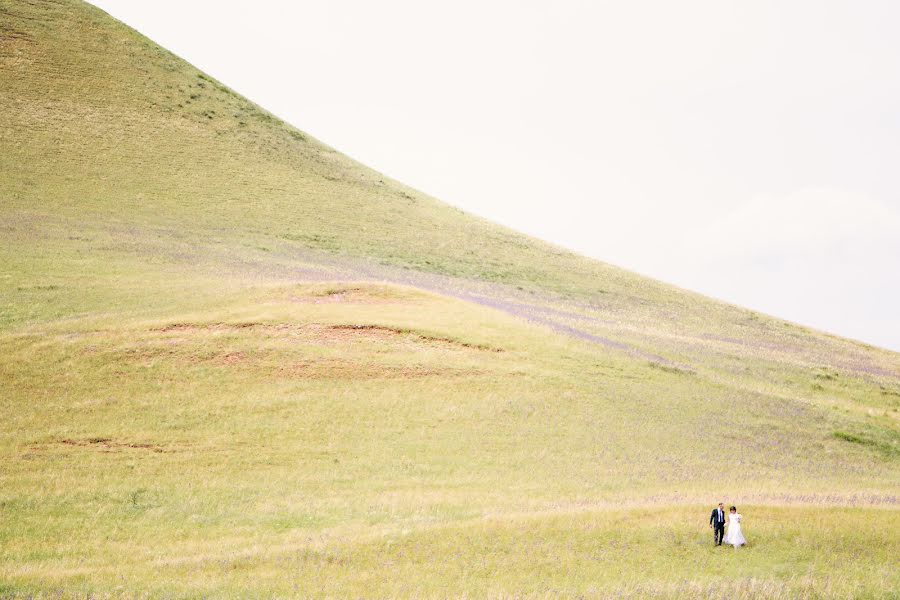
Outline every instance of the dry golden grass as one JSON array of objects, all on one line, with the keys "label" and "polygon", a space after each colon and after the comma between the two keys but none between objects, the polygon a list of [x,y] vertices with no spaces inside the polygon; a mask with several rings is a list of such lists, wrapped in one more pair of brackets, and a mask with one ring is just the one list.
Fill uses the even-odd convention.
[{"label": "dry golden grass", "polygon": [[[5,597],[831,597],[890,598],[898,587],[900,450],[900,356],[729,306],[566,252],[460,212],[364,167],[296,130],[92,7],[75,0],[0,0],[0,489],[0,596]],[[740,505],[751,547],[736,552],[713,550],[705,522],[710,504],[720,499]]]}]

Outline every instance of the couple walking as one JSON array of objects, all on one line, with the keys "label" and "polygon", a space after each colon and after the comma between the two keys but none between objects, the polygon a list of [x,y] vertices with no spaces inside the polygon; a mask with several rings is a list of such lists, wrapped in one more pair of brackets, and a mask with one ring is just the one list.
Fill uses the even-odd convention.
[{"label": "couple walking", "polygon": [[738,514],[735,506],[731,506],[729,510],[727,528],[727,533],[725,533],[726,523],[726,515],[724,511],[724,505],[720,502],[717,507],[712,511],[709,524],[714,531],[714,540],[716,547],[725,544],[733,545],[735,548],[746,544],[746,540],[743,535],[741,529],[741,524],[742,516]]}]

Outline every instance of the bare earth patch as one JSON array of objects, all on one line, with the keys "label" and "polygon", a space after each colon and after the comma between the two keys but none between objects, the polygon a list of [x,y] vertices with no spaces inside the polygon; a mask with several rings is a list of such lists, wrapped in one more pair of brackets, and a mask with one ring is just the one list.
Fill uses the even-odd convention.
[{"label": "bare earth patch", "polygon": [[[62,445],[92,449],[104,452],[113,452],[130,449],[141,450],[145,450],[158,453],[170,453],[175,451],[156,444],[144,442],[135,442],[119,441],[106,437],[90,437],[88,438],[78,439],[66,438],[55,442]],[[36,447],[32,449],[40,449]]]},{"label": "bare earth patch", "polygon": [[220,362],[225,365],[235,365],[240,364],[246,361],[247,357],[246,353],[242,352],[228,352],[220,357]]},{"label": "bare earth patch", "polygon": [[[495,352],[502,352],[504,349],[482,344],[465,342],[449,338],[418,333],[412,330],[375,325],[352,325],[335,325],[328,328],[332,339],[345,339],[356,336],[363,335],[381,339],[388,339],[399,336],[407,336],[425,342],[438,345]],[[343,335],[349,332],[349,336]]]},{"label": "bare earth patch", "polygon": [[152,331],[164,333],[233,332],[247,331],[262,332],[271,335],[307,335],[316,341],[327,343],[344,343],[359,339],[366,339],[386,341],[396,341],[399,337],[435,346],[493,352],[503,352],[503,348],[482,344],[462,341],[447,337],[425,334],[409,329],[370,324],[346,324],[334,325],[312,324],[293,324],[287,323],[271,324],[256,322],[241,322],[237,323],[176,323],[153,329]]}]

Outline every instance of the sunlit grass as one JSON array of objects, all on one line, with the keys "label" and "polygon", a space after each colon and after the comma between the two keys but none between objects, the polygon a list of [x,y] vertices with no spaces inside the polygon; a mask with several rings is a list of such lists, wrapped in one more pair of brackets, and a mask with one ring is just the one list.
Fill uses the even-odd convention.
[{"label": "sunlit grass", "polygon": [[[567,252],[462,213],[364,167],[289,126],[83,2],[0,2],[0,477],[0,597],[255,597],[269,596],[368,597],[892,597],[897,582],[900,386],[899,355],[719,303]],[[718,499],[741,506],[750,546],[739,551],[714,549],[704,520]]]},{"label": "sunlit grass", "polygon": [[[608,591],[661,596],[763,585],[775,590],[887,590],[866,565],[875,559],[883,567],[896,546],[898,519],[891,497],[896,463],[872,453],[851,458],[815,412],[813,422],[783,423],[778,403],[694,376],[672,372],[530,326],[492,310],[404,288],[358,283],[322,283],[264,288],[220,302],[218,309],[124,320],[105,317],[52,323],[1,339],[5,406],[3,490],[3,574],[22,593],[45,586],[88,592],[104,591],[123,575],[131,593],[239,595],[253,588],[263,593],[417,595],[575,594]],[[731,501],[755,503],[747,513],[751,548],[724,563],[735,569],[726,586],[706,571],[681,571],[709,551],[703,505],[724,495]],[[882,551],[857,556],[834,573],[846,543],[862,546],[872,535]],[[705,415],[735,398],[747,409],[724,421]],[[847,519],[869,523],[854,534],[846,533]],[[794,535],[811,548],[795,555]],[[803,565],[804,578],[778,564]],[[643,560],[658,553],[659,566],[646,568]],[[710,476],[710,454],[723,468]],[[829,545],[825,559],[810,551]],[[386,564],[401,577],[384,577]],[[613,507],[640,505],[622,514]],[[830,504],[859,506],[837,511]]]},{"label": "sunlit grass", "polygon": [[[193,536],[190,542],[159,547],[160,537],[151,535],[140,545],[123,542],[128,551],[70,566],[49,555],[43,557],[45,584],[63,586],[71,597],[99,589],[115,590],[125,580],[129,590],[163,596],[210,595],[224,597],[297,595],[307,597],[548,597],[588,596],[709,598],[890,597],[899,584],[896,545],[900,524],[893,511],[813,507],[799,508],[743,507],[750,544],[742,548],[715,547],[702,519],[706,506],[664,508],[650,505],[627,510],[551,512],[536,515],[464,519],[449,525],[374,526],[365,530],[349,527],[299,534],[296,528],[300,518],[289,523],[273,519],[255,524],[259,533],[250,544],[232,537],[208,542]],[[9,577],[23,594],[34,587],[33,576],[20,572]],[[149,510],[137,501],[122,512]]]}]

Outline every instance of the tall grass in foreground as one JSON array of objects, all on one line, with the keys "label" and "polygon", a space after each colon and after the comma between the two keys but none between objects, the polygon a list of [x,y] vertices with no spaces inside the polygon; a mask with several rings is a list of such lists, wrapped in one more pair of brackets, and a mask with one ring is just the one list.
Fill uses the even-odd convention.
[{"label": "tall grass in foreground", "polygon": [[187,545],[175,552],[157,552],[145,559],[120,554],[97,564],[91,561],[68,564],[45,562],[37,568],[6,569],[8,595],[63,591],[62,597],[137,595],[192,597],[300,596],[305,597],[445,597],[500,598],[591,597],[892,598],[900,582],[897,546],[900,524],[895,511],[865,509],[746,507],[748,548],[715,548],[703,518],[706,505],[482,518],[453,523],[360,530],[340,529],[320,533],[284,532],[277,538],[262,536],[242,545]]}]

